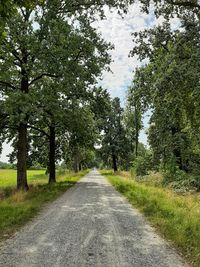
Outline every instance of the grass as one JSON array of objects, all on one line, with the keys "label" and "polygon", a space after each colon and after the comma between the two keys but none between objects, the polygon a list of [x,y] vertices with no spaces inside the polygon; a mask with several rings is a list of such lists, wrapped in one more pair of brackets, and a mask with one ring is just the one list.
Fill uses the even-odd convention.
[{"label": "grass", "polygon": [[[13,187],[16,182],[14,179],[14,171],[5,170],[5,181],[2,177],[2,169],[0,172],[1,182],[0,191],[4,192],[4,196],[0,203],[0,241],[8,237],[20,227],[37,214],[46,203],[55,199],[72,186],[83,176],[87,173],[87,171],[83,171],[77,174],[71,173],[70,172],[63,175],[57,177],[57,184],[47,185],[47,178],[43,171],[28,171],[28,177],[30,188],[29,192],[16,191]],[[5,192],[8,191],[6,196]],[[4,180],[4,182],[1,181]]]},{"label": "grass", "polygon": [[[7,187],[14,187],[16,184],[16,170],[14,170],[8,169],[10,170],[4,169],[0,169],[0,187],[1,189]],[[47,177],[45,174],[45,170],[28,170],[28,180],[29,184],[40,183],[40,184],[48,182],[47,181]]]},{"label": "grass", "polygon": [[116,189],[124,195],[129,201],[133,205],[138,208],[159,231],[165,238],[173,242],[173,243],[190,263],[195,267],[200,266],[200,199],[196,196],[180,196],[168,189],[161,188],[140,183],[136,181],[125,178],[119,175],[115,175],[110,171],[102,171],[101,173],[106,176]]}]

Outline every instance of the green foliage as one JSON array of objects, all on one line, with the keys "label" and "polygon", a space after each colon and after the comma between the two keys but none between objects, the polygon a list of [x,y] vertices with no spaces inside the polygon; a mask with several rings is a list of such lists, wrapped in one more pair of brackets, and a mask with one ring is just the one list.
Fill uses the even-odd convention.
[{"label": "green foliage", "polygon": [[[135,0],[71,1],[18,0],[6,0],[0,2],[0,40],[1,44],[0,53],[0,113],[0,151],[4,140],[12,141],[14,150],[11,157],[13,163],[17,158],[18,168],[24,172],[18,172],[18,184],[25,181],[21,187],[27,190],[26,179],[26,167],[40,164],[50,169],[50,177],[56,162],[64,158],[72,165],[72,157],[77,169],[81,164],[85,166],[85,161],[94,147],[95,140],[100,143],[99,133],[104,131],[106,137],[102,146],[102,157],[106,165],[110,165],[111,160],[117,165],[124,169],[128,169],[134,156],[138,156],[139,134],[142,127],[142,116],[146,108],[152,105],[155,110],[151,122],[156,126],[150,128],[150,140],[157,163],[162,160],[166,162],[172,153],[177,155],[177,163],[182,164],[181,168],[190,171],[193,163],[189,162],[200,142],[195,134],[199,124],[194,127],[194,120],[199,121],[199,108],[196,99],[198,95],[198,86],[195,91],[191,91],[192,85],[198,85],[199,73],[195,70],[199,68],[199,59],[198,45],[195,38],[189,38],[199,34],[198,15],[199,5],[195,0],[190,3],[159,1],[153,1],[156,17],[162,16],[167,20],[175,14],[182,18],[185,31],[172,34],[168,23],[156,29],[136,34],[136,42],[139,46],[132,51],[139,53],[141,59],[148,55],[150,59],[148,70],[144,69],[136,78],[130,90],[128,100],[128,107],[124,113],[115,99],[109,108],[109,98],[105,91],[95,87],[104,70],[109,70],[110,57],[109,50],[113,48],[111,44],[105,42],[91,23],[98,18],[104,19],[105,5],[111,8],[117,8],[119,13],[127,12],[129,5]],[[88,118],[90,130],[85,131],[70,119],[71,108],[78,118],[80,109],[86,117],[80,116],[79,125],[83,125]],[[150,2],[146,0],[140,3],[143,12],[149,12]],[[122,115],[122,119],[111,113],[107,116],[105,110],[111,108]],[[172,86],[165,91],[165,83],[170,79]],[[168,117],[172,118],[168,128],[164,127]],[[172,88],[180,88],[178,94],[172,94]],[[159,119],[162,113],[166,113],[166,121]],[[104,120],[108,126],[108,120],[112,127],[103,128]],[[151,93],[154,87],[158,87],[157,94]],[[163,88],[166,93],[163,101],[161,97]],[[188,13],[193,15],[191,20],[186,19]],[[66,147],[68,147],[70,158],[66,156]],[[155,141],[156,132],[160,133]],[[171,107],[177,107],[176,113]],[[80,140],[79,132],[84,136]],[[177,113],[181,108],[181,115]],[[148,40],[147,45],[143,39]],[[161,144],[161,140],[167,140]],[[117,124],[113,123],[116,118]],[[157,102],[161,104],[158,108]],[[180,100],[183,94],[183,101]],[[188,90],[188,94],[183,93]]]},{"label": "green foliage", "polygon": [[[104,11],[99,3],[87,6],[88,13],[83,12],[82,6],[85,10],[85,3],[77,4],[66,3],[61,5],[60,1],[29,1],[18,1],[14,4],[19,7],[12,16],[8,16],[5,21],[6,36],[3,40],[0,50],[0,78],[1,112],[0,125],[1,129],[0,138],[0,147],[4,140],[13,142],[14,151],[12,155],[12,161],[17,160],[19,169],[23,170],[23,173],[18,172],[18,183],[22,188],[27,189],[26,183],[22,186],[21,181],[27,180],[21,178],[26,176],[26,167],[30,167],[38,163],[49,168],[51,177],[56,162],[62,159],[65,152],[66,142],[72,153],[72,157],[80,158],[79,151],[93,147],[97,132],[96,117],[97,113],[94,109],[94,97],[96,90],[100,95],[102,91],[96,88],[97,80],[110,63],[109,51],[112,47],[110,43],[106,43],[91,23],[95,6],[97,12]],[[111,6],[115,3],[108,1]]]},{"label": "green foliage", "polygon": [[180,170],[179,166],[177,166],[175,159],[176,158],[171,158],[168,162],[168,163],[163,166],[165,167],[161,167],[161,171],[163,175],[164,179],[163,180],[163,184],[168,184],[174,181],[178,181],[187,179],[187,174],[182,170]]},{"label": "green foliage", "polygon": [[[189,181],[194,184],[194,180],[198,181],[195,177],[195,173],[199,168],[200,155],[199,150],[200,145],[199,138],[200,121],[199,120],[200,108],[199,103],[199,82],[200,78],[199,71],[199,57],[200,53],[199,44],[199,32],[200,22],[199,17],[195,17],[193,13],[188,13],[188,16],[183,15],[186,10],[178,8],[176,11],[181,13],[180,29],[172,30],[169,21],[165,21],[163,24],[151,29],[147,29],[139,33],[135,33],[135,46],[132,53],[137,54],[140,60],[148,58],[149,62],[145,65],[137,70],[134,79],[136,85],[134,94],[138,97],[143,112],[150,110],[151,114],[150,121],[150,126],[148,130],[148,139],[152,152],[152,163],[154,169],[159,169],[160,165],[164,170],[164,183],[189,184]],[[163,11],[162,7],[159,8]]]},{"label": "green foliage", "polygon": [[115,171],[120,167],[126,167],[127,164],[129,164],[127,154],[128,156],[129,145],[128,140],[123,122],[123,110],[120,105],[120,101],[119,98],[115,98],[112,100],[110,100],[110,111],[109,109],[107,115],[104,121],[104,125],[102,133],[101,147],[100,151],[101,157],[104,163],[104,166],[112,166]]},{"label": "green foliage", "polygon": [[0,169],[14,169],[17,167],[13,164],[0,162]]},{"label": "green foliage", "polygon": [[143,127],[142,120],[142,108],[139,99],[136,94],[137,89],[136,80],[134,80],[133,85],[128,89],[127,104],[124,113],[123,120],[124,126],[126,133],[126,137],[128,141],[127,151],[127,155],[129,155],[129,163],[128,167],[130,167],[130,163],[133,159],[133,154],[136,158],[139,154],[139,152],[141,145],[139,142],[139,135]]},{"label": "green foliage", "polygon": [[148,153],[147,153],[143,156],[139,156],[135,159],[133,163],[133,167],[132,167],[135,172],[136,176],[143,176],[148,174],[148,173],[152,168],[152,155]]},{"label": "green foliage", "polygon": [[173,159],[164,167],[161,167],[161,171],[163,178],[162,184],[165,186],[169,186],[175,190],[177,192],[182,192],[195,191],[195,190],[199,191],[200,187],[200,176],[197,174],[189,174],[185,172],[178,167]]},{"label": "green foliage", "polygon": [[141,210],[145,214],[152,224],[156,226],[159,230],[167,239],[171,240],[176,247],[182,251],[194,267],[198,267],[200,260],[200,227],[199,212],[200,206],[199,199],[194,197],[181,197],[167,190],[138,183],[134,181],[128,181],[123,178],[118,176],[114,176],[109,172],[102,174],[107,175],[110,182],[115,186],[117,190],[124,194],[133,205]]}]

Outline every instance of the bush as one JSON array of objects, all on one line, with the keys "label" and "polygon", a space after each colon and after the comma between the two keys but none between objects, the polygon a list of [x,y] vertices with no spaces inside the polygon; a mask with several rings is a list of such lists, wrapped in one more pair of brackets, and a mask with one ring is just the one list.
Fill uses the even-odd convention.
[{"label": "bush", "polygon": [[131,168],[131,176],[135,171],[135,175],[138,176],[144,176],[148,174],[148,170],[149,172],[152,168],[152,155],[150,154],[146,154],[143,156],[138,156],[133,163],[133,168]]},{"label": "bush", "polygon": [[178,192],[186,192],[192,190],[200,190],[200,173],[189,174],[184,171],[179,169],[179,168],[172,159],[171,161],[166,164],[165,165],[161,170],[163,177],[163,184],[164,186],[169,185],[173,188]]},{"label": "bush", "polygon": [[60,166],[57,168],[57,172],[58,176],[64,175],[65,174],[67,170]]},{"label": "bush", "polygon": [[14,169],[15,168],[15,164],[7,163],[0,162],[0,169]]},{"label": "bush", "polygon": [[37,163],[33,164],[35,165],[30,166],[29,170],[43,170],[44,168],[41,164]]}]

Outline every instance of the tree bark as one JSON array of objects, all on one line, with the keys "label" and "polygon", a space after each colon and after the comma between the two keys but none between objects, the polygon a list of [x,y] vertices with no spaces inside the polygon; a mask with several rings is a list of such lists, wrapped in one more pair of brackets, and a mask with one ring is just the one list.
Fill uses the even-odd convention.
[{"label": "tree bark", "polygon": [[79,171],[83,170],[82,169],[82,165],[80,161],[79,166]]},{"label": "tree bark", "polygon": [[18,128],[18,133],[17,152],[17,189],[19,190],[23,190],[27,191],[29,189],[27,181],[27,169],[26,165],[27,157],[27,124],[21,122]]},{"label": "tree bark", "polygon": [[55,141],[55,128],[54,126],[50,126],[50,130],[49,143],[49,184],[51,183],[55,183],[56,181],[56,176],[55,159],[56,144]]},{"label": "tree bark", "polygon": [[[20,190],[25,190],[27,191],[29,189],[27,181],[27,156],[28,152],[27,150],[28,146],[27,129],[27,124],[28,116],[26,116],[26,121],[20,122],[18,129],[18,133],[17,152],[17,189]],[[22,79],[21,80],[21,85],[20,89],[22,93],[27,94],[28,94],[29,85],[28,84],[28,79],[26,71],[23,67],[21,70]],[[28,63],[27,62],[27,56],[25,52],[23,51],[24,54],[23,59],[24,64]]]},{"label": "tree bark", "polygon": [[138,154],[138,150],[139,138],[139,131],[138,118],[138,114],[137,105],[135,102],[135,155],[137,159]]},{"label": "tree bark", "polygon": [[76,145],[74,148],[74,165],[73,163],[74,172],[77,173],[79,172],[79,153],[78,148]]},{"label": "tree bark", "polygon": [[[181,148],[175,144],[173,150],[173,155],[174,155],[176,160],[176,164],[177,164],[180,170],[184,170],[182,158]],[[176,134],[180,134],[181,132],[181,130],[178,124],[177,125],[176,127],[172,127],[172,135],[174,139]]]},{"label": "tree bark", "polygon": [[117,167],[117,162],[115,154],[112,154],[113,168],[114,172],[117,172],[118,168]]}]

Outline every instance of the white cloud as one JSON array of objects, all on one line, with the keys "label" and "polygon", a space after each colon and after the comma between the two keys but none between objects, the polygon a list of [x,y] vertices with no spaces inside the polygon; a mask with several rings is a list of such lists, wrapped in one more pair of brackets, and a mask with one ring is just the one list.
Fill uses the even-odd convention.
[{"label": "white cloud", "polygon": [[105,11],[106,15],[106,20],[100,21],[94,23],[95,26],[106,40],[115,45],[115,49],[111,51],[113,62],[111,63],[111,67],[112,73],[104,72],[103,77],[101,84],[103,87],[107,88],[113,98],[117,96],[124,102],[126,95],[127,88],[130,86],[135,68],[141,65],[141,62],[135,57],[128,57],[130,52],[133,47],[133,36],[130,34],[136,31],[140,31],[148,27],[149,19],[153,20],[152,19],[152,15],[148,15],[140,12],[139,4],[135,4],[130,7],[129,11],[123,18],[115,11],[110,12],[107,8]]},{"label": "white cloud", "polygon": [[[119,96],[123,102],[124,101],[126,94],[127,87],[130,85],[133,77],[133,73],[136,68],[142,64],[136,57],[128,57],[128,56],[134,45],[132,33],[136,31],[140,31],[151,27],[160,25],[164,22],[164,18],[162,16],[157,19],[154,17],[153,7],[150,8],[149,14],[145,14],[140,11],[140,7],[138,3],[133,4],[135,5],[130,6],[128,13],[122,18],[115,10],[110,11],[107,7],[105,10],[106,19],[94,23],[94,25],[102,35],[106,41],[110,42],[115,45],[115,49],[111,51],[113,61],[111,64],[111,69],[113,73],[104,72],[102,82],[101,80],[101,85],[108,89],[112,97]],[[176,29],[181,25],[177,17],[171,20],[171,25],[172,29]]]}]

